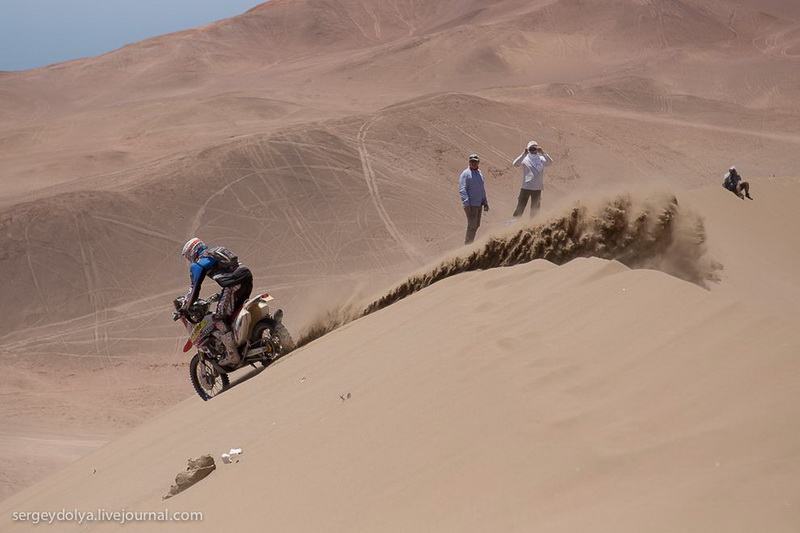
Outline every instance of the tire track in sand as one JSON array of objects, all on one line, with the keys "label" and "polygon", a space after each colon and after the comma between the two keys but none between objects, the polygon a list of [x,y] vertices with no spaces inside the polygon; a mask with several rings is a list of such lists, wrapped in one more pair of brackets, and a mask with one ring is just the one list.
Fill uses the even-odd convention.
[{"label": "tire track in sand", "polygon": [[189,230],[189,234],[196,235],[200,227],[202,218],[204,215],[210,203],[217,197],[224,194],[232,187],[242,181],[262,172],[262,170],[256,170],[243,175],[228,183],[223,187],[217,190],[206,199],[206,200],[199,208],[190,224]]},{"label": "tire track in sand", "polygon": [[357,145],[364,175],[370,196],[383,223],[388,233],[409,257],[421,264],[424,264],[424,259],[420,253],[412,246],[398,229],[392,220],[382,202],[378,188],[376,176],[369,160],[369,155],[366,146],[366,136],[369,130],[381,117],[377,116],[369,119],[360,128],[357,135]]},{"label": "tire track in sand", "polygon": [[89,240],[90,230],[86,221],[88,215],[82,213],[75,216],[76,238],[80,254],[80,262],[82,267],[87,296],[91,306],[94,310],[93,315],[93,338],[96,352],[101,359],[105,358],[113,372],[114,376],[119,383],[120,378],[114,366],[108,347],[108,331],[105,323],[108,317],[108,312],[105,299],[102,294],[99,282],[101,278],[92,248],[86,244]]}]

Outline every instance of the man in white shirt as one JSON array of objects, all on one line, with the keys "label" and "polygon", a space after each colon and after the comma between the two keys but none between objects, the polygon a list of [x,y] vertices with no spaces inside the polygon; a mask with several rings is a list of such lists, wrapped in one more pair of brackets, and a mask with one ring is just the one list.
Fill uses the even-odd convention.
[{"label": "man in white shirt", "polygon": [[518,203],[512,217],[517,218],[521,216],[527,204],[529,197],[531,202],[530,211],[530,216],[533,217],[539,209],[541,204],[541,192],[543,188],[543,183],[544,167],[548,166],[553,163],[553,159],[540,147],[536,141],[530,141],[527,146],[524,152],[513,161],[513,166],[523,166],[523,180],[518,199]]}]

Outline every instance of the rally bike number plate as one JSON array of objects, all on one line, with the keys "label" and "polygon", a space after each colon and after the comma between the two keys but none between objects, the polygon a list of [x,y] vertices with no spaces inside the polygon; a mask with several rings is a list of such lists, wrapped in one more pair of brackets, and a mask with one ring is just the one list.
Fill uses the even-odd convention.
[{"label": "rally bike number plate", "polygon": [[200,337],[208,323],[208,320],[203,320],[196,324],[192,330],[189,337],[191,342],[194,344],[199,337]]}]

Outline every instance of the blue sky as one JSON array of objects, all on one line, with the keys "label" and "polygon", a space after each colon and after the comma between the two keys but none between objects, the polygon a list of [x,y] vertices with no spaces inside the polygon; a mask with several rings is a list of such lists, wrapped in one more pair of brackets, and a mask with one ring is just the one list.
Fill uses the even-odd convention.
[{"label": "blue sky", "polygon": [[23,70],[78,58],[96,56],[149,37],[196,27],[241,14],[266,0],[0,0],[0,70]]}]

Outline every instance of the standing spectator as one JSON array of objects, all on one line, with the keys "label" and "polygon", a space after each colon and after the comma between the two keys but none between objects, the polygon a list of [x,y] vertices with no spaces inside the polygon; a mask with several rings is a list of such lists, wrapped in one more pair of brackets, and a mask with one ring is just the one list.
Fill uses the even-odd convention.
[{"label": "standing spectator", "polygon": [[735,166],[731,166],[724,177],[723,186],[727,189],[735,194],[742,199],[747,198],[753,200],[749,193],[749,182],[743,181]]},{"label": "standing spectator", "polygon": [[485,188],[484,176],[478,168],[480,161],[478,154],[471,154],[468,159],[468,167],[461,174],[459,180],[459,189],[462,203],[467,219],[467,227],[465,239],[465,244],[469,244],[473,242],[481,221],[482,210],[488,212],[489,208]]},{"label": "standing spectator", "polygon": [[533,217],[540,208],[541,202],[541,194],[543,187],[543,183],[544,167],[551,165],[553,160],[538,144],[536,141],[530,141],[524,151],[513,162],[513,166],[523,166],[523,176],[522,183],[518,198],[518,203],[513,215],[514,219],[521,216],[527,204],[529,197],[531,202],[530,209],[530,216]]}]

